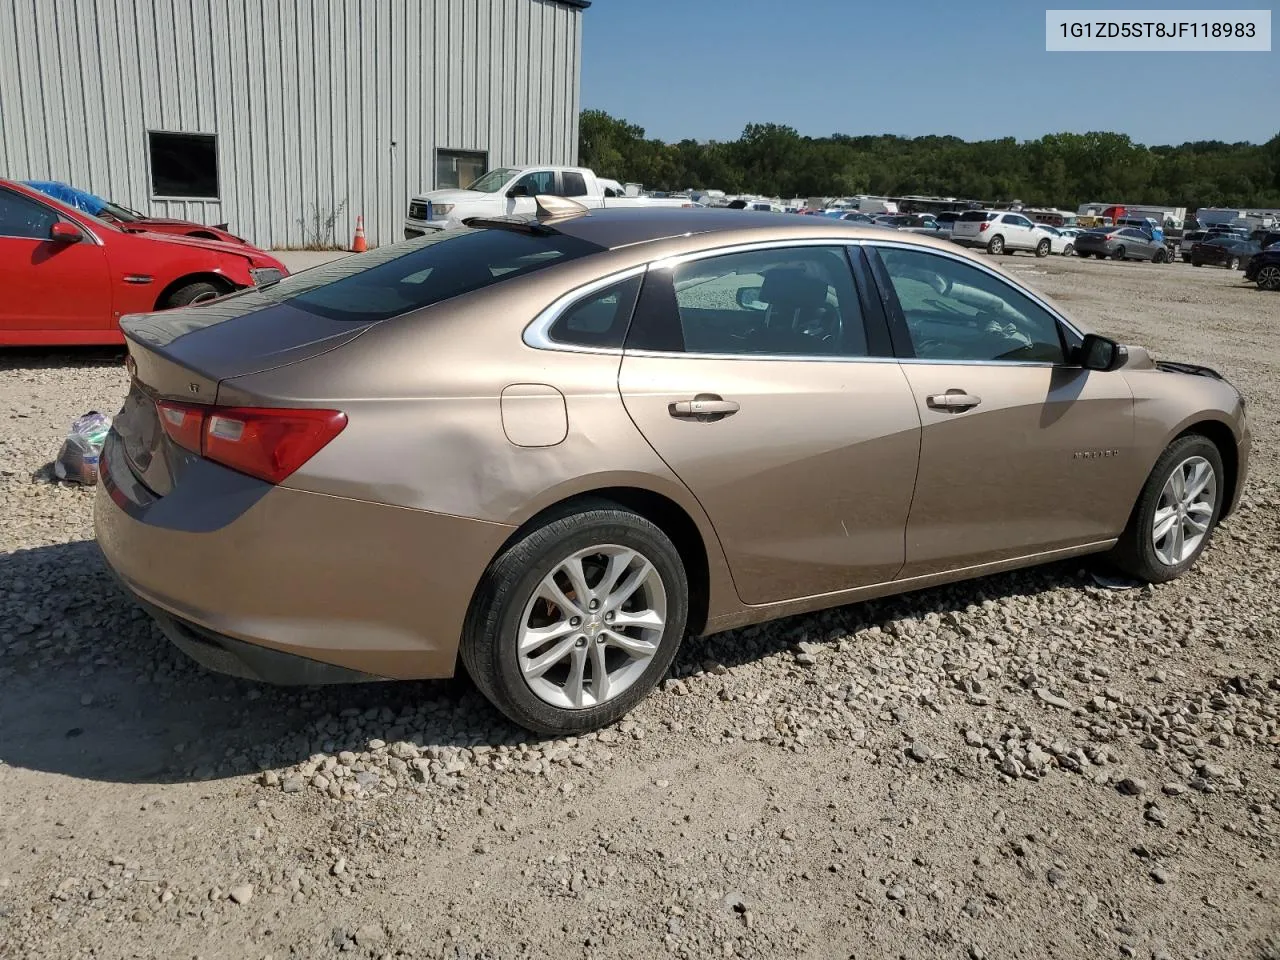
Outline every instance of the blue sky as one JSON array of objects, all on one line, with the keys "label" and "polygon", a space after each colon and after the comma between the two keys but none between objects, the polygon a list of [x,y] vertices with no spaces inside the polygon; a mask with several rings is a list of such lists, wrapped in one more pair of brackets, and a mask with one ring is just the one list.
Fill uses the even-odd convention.
[{"label": "blue sky", "polygon": [[[1265,141],[1280,131],[1280,57],[1275,38],[1280,19],[1273,8],[1273,51],[1268,53],[1047,53],[1045,49],[1045,8],[1093,9],[1099,4],[1008,0],[595,0],[583,18],[582,107],[602,109],[644,127],[648,136],[664,139],[734,139],[748,122],[783,122],[808,135],[893,133],[901,135],[948,134],[976,140],[1006,136],[1029,140],[1051,132],[1117,131],[1149,145],[1192,140]],[[1260,2],[1113,0],[1110,9],[1269,8]]]}]

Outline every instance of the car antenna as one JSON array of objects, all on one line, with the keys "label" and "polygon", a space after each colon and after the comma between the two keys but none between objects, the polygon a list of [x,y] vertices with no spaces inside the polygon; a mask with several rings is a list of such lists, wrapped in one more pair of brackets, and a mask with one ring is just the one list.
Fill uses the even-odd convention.
[{"label": "car antenna", "polygon": [[581,216],[589,213],[590,209],[585,205],[570,198],[552,195],[538,194],[535,198],[538,220],[554,220]]}]

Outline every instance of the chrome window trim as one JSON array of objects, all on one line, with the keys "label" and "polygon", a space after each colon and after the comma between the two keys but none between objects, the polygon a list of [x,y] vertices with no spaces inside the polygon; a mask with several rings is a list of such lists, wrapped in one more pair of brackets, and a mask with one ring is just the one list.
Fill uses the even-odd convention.
[{"label": "chrome window trim", "polygon": [[550,338],[549,331],[564,311],[586,297],[602,289],[646,273],[649,265],[643,264],[613,273],[575,288],[559,297],[535,316],[523,331],[522,340],[525,345],[535,349],[565,352],[612,355],[622,355],[622,347],[600,347],[558,342]]},{"label": "chrome window trim", "polygon": [[[843,236],[823,237],[737,243],[671,256],[615,272],[566,292],[537,314],[523,331],[522,339],[525,345],[535,349],[587,354],[620,355],[625,351],[618,347],[595,347],[560,343],[550,339],[548,332],[563,311],[583,297],[611,285],[654,270],[672,269],[679,264],[731,254],[792,247],[868,246],[896,248],[935,254],[976,268],[1025,295],[1080,339],[1086,334],[1034,292],[972,258],[928,245],[889,239]],[[927,363],[964,366],[1033,367],[1054,368],[1060,364],[1037,361],[930,360],[917,358],[873,357],[813,355],[737,354],[715,354],[642,350],[630,350],[626,355],[648,357],[683,357],[696,359],[771,360],[814,362],[866,362]]]}]

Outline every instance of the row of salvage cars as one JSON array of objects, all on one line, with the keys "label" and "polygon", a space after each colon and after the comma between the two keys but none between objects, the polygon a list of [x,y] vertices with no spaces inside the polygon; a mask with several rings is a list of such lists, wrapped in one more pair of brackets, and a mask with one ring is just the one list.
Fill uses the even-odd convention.
[{"label": "row of salvage cars", "polygon": [[0,322],[0,346],[87,344],[123,344],[119,317],[194,304],[283,278],[289,272],[278,260],[220,228],[179,220],[151,218],[53,182],[21,183],[0,179]]}]

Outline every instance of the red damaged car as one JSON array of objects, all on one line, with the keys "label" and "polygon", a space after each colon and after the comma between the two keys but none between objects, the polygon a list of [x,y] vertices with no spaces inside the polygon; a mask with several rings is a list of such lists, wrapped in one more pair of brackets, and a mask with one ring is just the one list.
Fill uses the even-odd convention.
[{"label": "red damaged car", "polygon": [[275,258],[250,246],[204,239],[131,231],[60,203],[38,191],[7,180],[0,180],[0,346],[124,343],[118,324],[120,316],[204,302],[245,287],[264,285],[288,274],[286,268]]},{"label": "red damaged car", "polygon": [[111,223],[122,224],[126,230],[142,230],[216,240],[237,244],[248,244],[245,240],[227,231],[226,224],[211,226],[187,220],[151,216],[102,198],[89,192],[58,181],[25,180],[23,184],[49,196],[74,209],[85,212]]}]

